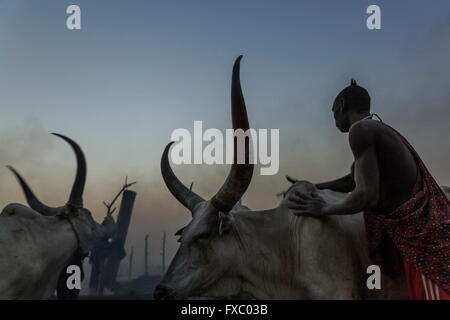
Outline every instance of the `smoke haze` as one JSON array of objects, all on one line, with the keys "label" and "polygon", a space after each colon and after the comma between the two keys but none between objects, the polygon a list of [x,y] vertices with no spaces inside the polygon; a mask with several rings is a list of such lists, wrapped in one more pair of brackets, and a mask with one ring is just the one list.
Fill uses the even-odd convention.
[{"label": "smoke haze", "polygon": [[[23,175],[41,200],[51,206],[63,205],[67,200],[75,173],[75,159],[69,146],[49,132],[56,132],[69,136],[80,144],[87,158],[88,176],[85,192],[85,205],[100,223],[106,211],[102,201],[110,201],[120,189],[126,176],[137,184],[131,188],[138,193],[125,249],[134,248],[135,274],[142,273],[144,237],[148,232],[150,239],[150,264],[159,266],[162,231],[167,231],[167,263],[178,248],[173,233],[189,222],[190,213],[171,196],[162,180],[159,167],[160,157],[173,129],[181,128],[192,129],[193,120],[204,120],[204,129],[214,127],[223,130],[230,127],[229,96],[232,61],[239,54],[244,53],[241,76],[251,126],[255,128],[280,128],[280,172],[273,176],[260,176],[258,167],[243,202],[253,209],[267,209],[278,204],[277,192],[286,188],[285,174],[315,182],[336,178],[348,173],[353,158],[345,136],[336,130],[331,112],[334,96],[354,78],[371,93],[373,112],[404,134],[416,149],[440,184],[450,184],[450,128],[450,63],[450,8],[448,2],[442,1],[426,10],[417,2],[411,2],[406,14],[400,4],[383,4],[383,29],[377,33],[364,30],[364,1],[353,1],[346,13],[328,17],[319,7],[287,1],[285,6],[274,4],[239,4],[240,10],[236,14],[233,3],[217,8],[201,0],[201,13],[189,7],[157,4],[159,10],[148,8],[148,16],[141,16],[147,2],[136,1],[135,5],[122,10],[118,2],[110,1],[108,15],[118,23],[113,27],[102,14],[101,2],[78,1],[87,18],[81,33],[73,34],[59,26],[64,17],[66,0],[57,4],[43,0],[41,7],[18,1],[14,4],[1,3],[9,18],[0,13],[0,91],[2,116],[0,122],[0,206],[14,202],[25,203],[18,183],[5,166],[12,165]],[[187,165],[173,167],[177,176],[187,185],[194,180],[194,190],[206,199],[214,195],[226,178],[229,166],[208,166]],[[182,25],[182,11],[189,18],[186,26]],[[165,14],[171,17],[168,23],[157,16]],[[330,8],[338,5],[328,1]]]}]

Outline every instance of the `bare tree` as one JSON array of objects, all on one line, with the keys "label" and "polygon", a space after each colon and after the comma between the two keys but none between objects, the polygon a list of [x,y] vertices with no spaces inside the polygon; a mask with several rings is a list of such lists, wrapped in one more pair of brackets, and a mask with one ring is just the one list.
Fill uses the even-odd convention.
[{"label": "bare tree", "polygon": [[126,177],[125,180],[125,182],[121,189],[118,193],[113,199],[110,203],[108,203],[105,201],[103,201],[103,204],[106,206],[107,210],[107,216],[111,216],[114,212],[116,209],[116,207],[112,208],[114,204],[121,194],[131,186],[137,183],[135,182],[128,183],[127,180],[128,177]]}]

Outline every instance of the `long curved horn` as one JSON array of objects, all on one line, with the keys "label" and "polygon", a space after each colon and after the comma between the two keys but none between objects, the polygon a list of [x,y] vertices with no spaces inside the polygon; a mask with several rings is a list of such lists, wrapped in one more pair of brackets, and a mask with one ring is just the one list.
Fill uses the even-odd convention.
[{"label": "long curved horn", "polygon": [[12,172],[16,177],[20,184],[25,195],[27,201],[29,205],[32,209],[45,216],[52,216],[57,214],[58,210],[57,208],[47,206],[40,201],[35,195],[24,179],[22,177],[12,166],[7,166],[8,169],[12,171]]},{"label": "long curved horn", "polygon": [[[228,176],[225,182],[218,192],[211,200],[212,205],[218,210],[222,212],[229,212],[233,207],[241,198],[247,189],[251,181],[253,172],[254,165],[249,162],[249,139],[245,139],[245,164],[237,164],[237,140],[235,136],[234,141],[234,162],[231,168]],[[233,67],[231,91],[231,107],[233,130],[242,129],[244,132],[249,129],[249,125],[245,103],[240,82],[240,62],[243,56],[239,56],[236,60]]]},{"label": "long curved horn", "polygon": [[195,206],[199,203],[205,201],[205,200],[185,186],[176,176],[170,166],[168,156],[169,150],[171,146],[174,142],[170,142],[165,148],[161,160],[161,172],[165,183],[167,187],[172,194],[181,204],[192,212]]},{"label": "long curved horn", "polygon": [[81,149],[76,142],[65,136],[56,133],[52,133],[52,134],[61,138],[67,142],[72,148],[75,154],[77,162],[77,170],[75,180],[73,184],[69,199],[67,205],[74,207],[83,207],[83,193],[85,185],[86,178],[87,172],[86,165],[86,161],[83,153]]}]

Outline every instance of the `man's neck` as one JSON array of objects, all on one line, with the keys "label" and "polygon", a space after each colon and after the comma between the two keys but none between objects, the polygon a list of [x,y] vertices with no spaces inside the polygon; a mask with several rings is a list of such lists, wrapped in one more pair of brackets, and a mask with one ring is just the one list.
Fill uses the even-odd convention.
[{"label": "man's neck", "polygon": [[351,126],[355,123],[369,116],[371,114],[368,112],[362,112],[358,113],[353,113],[349,115],[350,122],[350,126]]}]

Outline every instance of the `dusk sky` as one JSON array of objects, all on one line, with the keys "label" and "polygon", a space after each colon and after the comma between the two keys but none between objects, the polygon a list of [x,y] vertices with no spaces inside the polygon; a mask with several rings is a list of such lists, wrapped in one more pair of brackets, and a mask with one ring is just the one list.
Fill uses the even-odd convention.
[{"label": "dusk sky", "polygon": [[[332,99],[354,78],[371,93],[373,112],[404,134],[415,147],[439,183],[450,184],[450,61],[450,4],[449,0],[417,1],[243,1],[103,1],[44,1],[0,0],[0,205],[25,201],[17,182],[5,166],[12,165],[21,172],[42,200],[50,205],[63,205],[67,199],[75,170],[75,160],[69,146],[48,133],[57,132],[71,137],[84,149],[88,164],[88,178],[85,193],[85,204],[100,222],[105,212],[102,201],[112,199],[127,175],[138,183],[133,189],[139,192],[126,249],[135,245],[138,273],[142,271],[141,262],[144,233],[150,233],[152,264],[158,263],[161,234],[167,230],[169,257],[176,251],[177,243],[173,233],[189,221],[190,215],[169,193],[162,180],[159,167],[160,158],[173,130],[180,128],[192,129],[194,120],[203,120],[205,128],[230,128],[230,81],[233,61],[240,54],[244,55],[241,65],[241,79],[251,127],[280,129],[280,170],[276,176],[260,176],[258,169],[242,202],[254,209],[270,208],[278,204],[277,192],[286,188],[285,174],[316,182],[348,174],[352,159],[346,136],[336,130],[331,112]],[[210,198],[225,180],[228,165],[205,166],[186,165],[173,167],[179,178],[187,184],[194,180],[194,190],[206,198]],[[66,7],[74,3],[81,7],[82,30],[66,29]],[[382,30],[368,30],[366,8],[373,3],[381,7]]]}]

